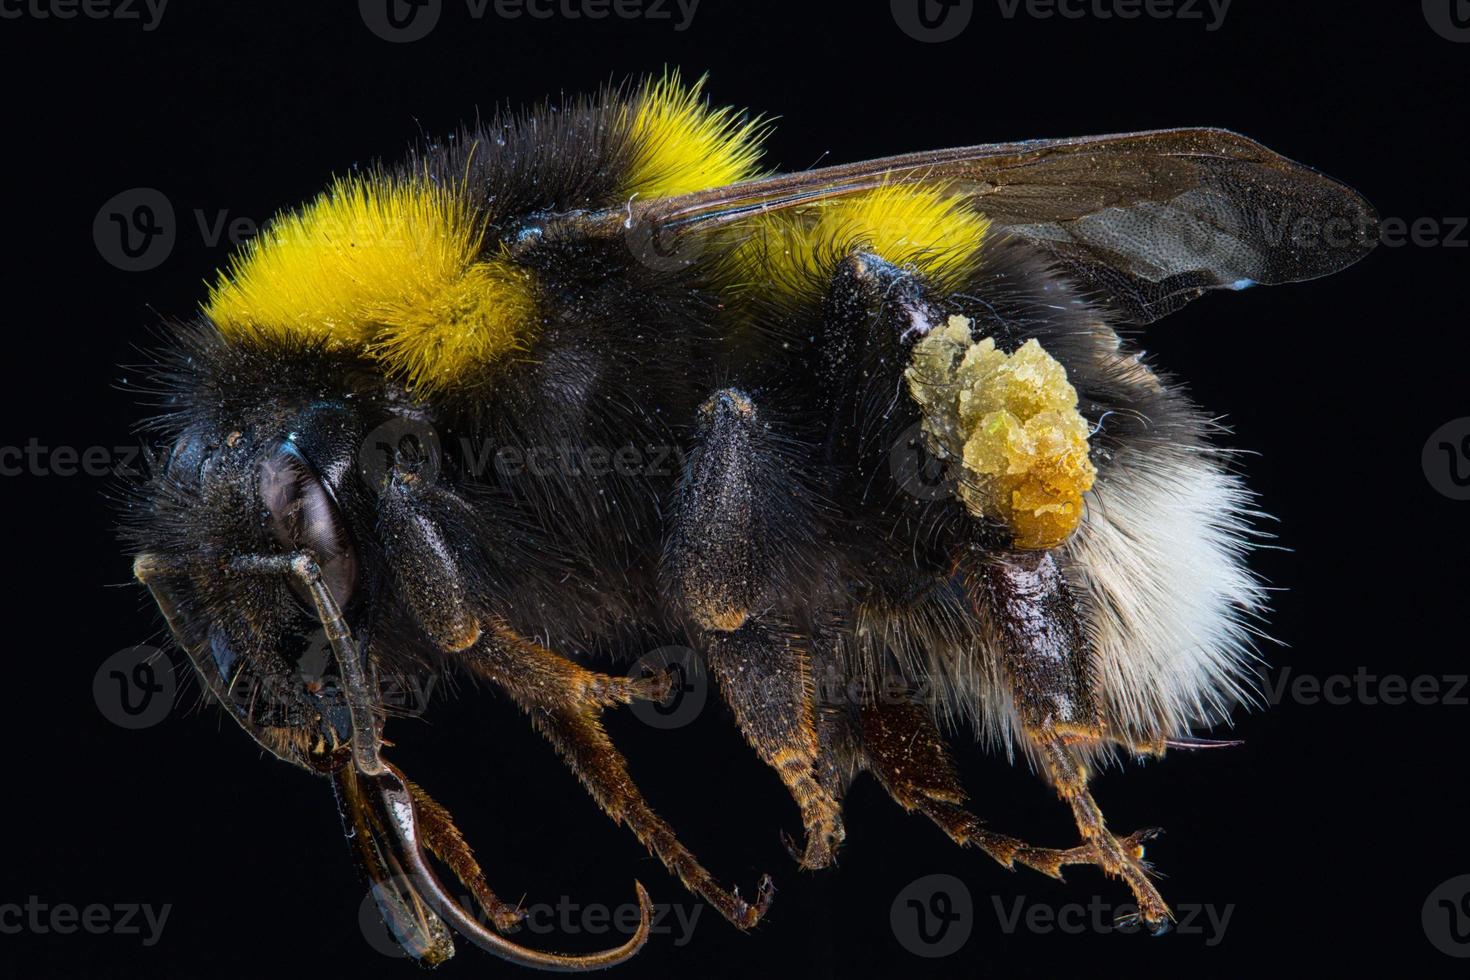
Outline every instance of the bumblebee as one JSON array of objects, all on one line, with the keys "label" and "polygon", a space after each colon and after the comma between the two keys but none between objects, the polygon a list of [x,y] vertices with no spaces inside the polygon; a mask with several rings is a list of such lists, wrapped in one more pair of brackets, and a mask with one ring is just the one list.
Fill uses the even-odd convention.
[{"label": "bumblebee", "polygon": [[[1255,507],[1214,422],[1122,335],[1210,291],[1311,279],[1349,266],[1374,246],[1377,216],[1356,192],[1227,130],[1189,129],[969,147],[784,174],[761,171],[762,120],[707,105],[701,87],[668,76],[493,120],[412,152],[402,164],[355,170],[248,242],[216,280],[197,318],[170,324],[153,371],[155,464],[128,500],[125,527],[135,567],[209,695],[270,753],[332,782],[353,849],[396,940],[427,965],[453,955],[453,931],[513,963],[582,970],[623,962],[647,940],[650,904],[639,884],[640,925],[623,946],[581,956],[527,949],[508,938],[521,912],[495,895],[449,813],[386,758],[383,728],[411,680],[446,670],[470,674],[509,695],[609,814],[736,927],[751,929],[772,901],[769,877],[747,899],[712,876],[645,801],[599,721],[603,711],[669,693],[665,675],[601,673],[586,665],[672,642],[698,648],[746,741],[790,790],[806,833],[791,851],[804,869],[828,867],[843,840],[842,798],[862,771],[961,845],[1054,875],[1066,864],[1093,864],[1131,889],[1145,927],[1162,932],[1172,918],[1142,856],[1150,832],[1115,833],[1088,789],[1090,773],[1113,758],[1224,744],[1197,737],[1252,694],[1254,621],[1264,613],[1263,586],[1245,565]],[[985,828],[968,809],[941,731],[967,729],[1042,775],[1073,814],[1080,839],[1069,849],[1042,848]],[[325,673],[304,677],[299,663],[314,632],[332,651]],[[489,925],[449,895],[444,867],[475,897]],[[526,465],[569,454],[604,466]]]}]

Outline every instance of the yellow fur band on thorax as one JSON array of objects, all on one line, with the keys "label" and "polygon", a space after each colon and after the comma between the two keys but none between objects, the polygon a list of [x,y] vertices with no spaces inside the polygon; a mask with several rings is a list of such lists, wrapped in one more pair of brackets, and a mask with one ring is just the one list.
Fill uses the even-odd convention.
[{"label": "yellow fur band on thorax", "polygon": [[[237,255],[212,287],[204,310],[227,339],[253,342],[306,341],[367,356],[418,391],[441,391],[473,379],[476,371],[530,345],[539,323],[536,283],[502,251],[485,249],[484,228],[467,187],[447,187],[423,177],[373,176],[341,179],[311,204],[276,219]],[[763,123],[743,120],[729,109],[711,109],[701,101],[701,83],[685,88],[674,75],[642,87],[620,112],[632,151],[623,189],[629,196],[660,197],[720,186],[755,176]]]},{"label": "yellow fur band on thorax", "polygon": [[278,218],[246,246],[212,288],[204,310],[228,339],[313,339],[332,349],[358,350],[418,389],[440,389],[459,381],[468,370],[525,346],[535,325],[533,285],[528,274],[501,256],[481,257],[483,231],[471,208],[450,190],[424,180],[366,177],[342,180],[305,208]]}]

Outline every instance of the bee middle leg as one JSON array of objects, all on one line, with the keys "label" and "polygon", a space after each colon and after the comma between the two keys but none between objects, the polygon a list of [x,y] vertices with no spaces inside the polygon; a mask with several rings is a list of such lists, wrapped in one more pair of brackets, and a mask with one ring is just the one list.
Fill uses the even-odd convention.
[{"label": "bee middle leg", "polygon": [[710,669],[717,679],[723,696],[747,740],[760,758],[775,770],[800,810],[807,843],[797,858],[804,869],[818,869],[830,866],[845,835],[841,817],[839,774],[829,752],[825,752],[818,731],[808,650],[799,638],[779,628],[751,622],[732,632],[709,631],[706,635],[706,652]]},{"label": "bee middle leg", "polygon": [[778,609],[789,606],[787,589],[796,589],[788,559],[796,542],[810,534],[811,516],[801,504],[801,482],[793,478],[793,466],[750,397],[734,388],[715,392],[700,409],[699,434],[683,476],[663,570],[672,594],[700,630],[709,666],[749,745],[781,778],[801,812],[807,842],[799,860],[808,870],[830,866],[845,835],[840,818],[839,778],[819,735],[810,643],[797,634]]}]

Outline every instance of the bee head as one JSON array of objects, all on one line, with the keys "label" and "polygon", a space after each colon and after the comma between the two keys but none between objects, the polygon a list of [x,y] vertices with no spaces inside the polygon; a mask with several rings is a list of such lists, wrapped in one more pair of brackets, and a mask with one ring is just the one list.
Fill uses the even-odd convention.
[{"label": "bee head", "polygon": [[282,425],[247,432],[236,427],[225,433],[207,425],[181,432],[167,459],[165,477],[174,486],[191,492],[199,508],[226,506],[232,511],[207,522],[220,532],[211,548],[221,557],[246,545],[250,554],[262,548],[273,553],[308,552],[317,560],[326,584],[339,605],[346,608],[356,595],[359,566],[354,537],[338,495],[351,494],[359,435],[354,414],[338,404],[312,404]]},{"label": "bee head", "polygon": [[[340,401],[314,399],[299,405],[277,403],[242,411],[192,412],[182,416],[136,500],[132,533],[142,565],[138,574],[152,590],[178,641],[211,691],[258,740],[290,761],[317,767],[351,736],[339,662],[332,654],[322,603],[354,634],[362,627],[363,583],[371,555],[373,523],[358,472],[358,450],[366,423],[356,407]],[[309,561],[310,578],[292,561]]]}]

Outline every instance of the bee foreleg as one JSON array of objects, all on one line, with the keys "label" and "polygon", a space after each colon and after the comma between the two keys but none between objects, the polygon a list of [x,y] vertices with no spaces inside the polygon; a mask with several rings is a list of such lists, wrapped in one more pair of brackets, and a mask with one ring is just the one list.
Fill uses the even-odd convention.
[{"label": "bee foreleg", "polygon": [[421,478],[418,474],[395,471],[386,480],[378,498],[377,524],[397,585],[415,619],[436,647],[449,654],[471,647],[481,635],[482,623],[472,605],[473,584],[466,578],[465,569],[476,565],[457,552],[473,535],[449,533],[453,525],[470,520],[471,510],[453,492]]},{"label": "bee foreleg", "polygon": [[521,639],[497,618],[482,611],[473,597],[487,591],[468,574],[479,564],[472,555],[462,551],[465,542],[474,540],[472,509],[453,490],[424,480],[416,474],[395,469],[384,483],[378,498],[377,523],[399,589],[415,621],[440,652],[457,655],[475,647],[484,632],[493,634],[496,641],[517,648],[539,667],[533,674],[549,684],[562,684],[601,707],[629,703],[635,700],[664,700],[673,682],[665,673],[642,678],[613,676],[591,671]]},{"label": "bee foreleg", "polygon": [[759,922],[770,904],[774,889],[768,876],[761,879],[754,904],[744,901],[737,890],[725,891],[646,802],[629,772],[626,761],[609,739],[598,717],[610,705],[626,702],[642,693],[625,685],[609,687],[610,682],[625,680],[596,674],[514,633],[502,623],[492,622],[486,638],[466,652],[476,672],[497,684],[526,711],[534,726],[549,740],[593,798],[616,823],[624,824],[688,889],[704,898],[733,924],[745,930]]},{"label": "bee foreleg", "polygon": [[488,885],[470,846],[446,809],[395,767],[388,764],[409,791],[419,832],[423,843],[430,853],[445,863],[490,917],[498,930],[503,932],[512,929],[525,918],[525,911],[498,898]]}]

